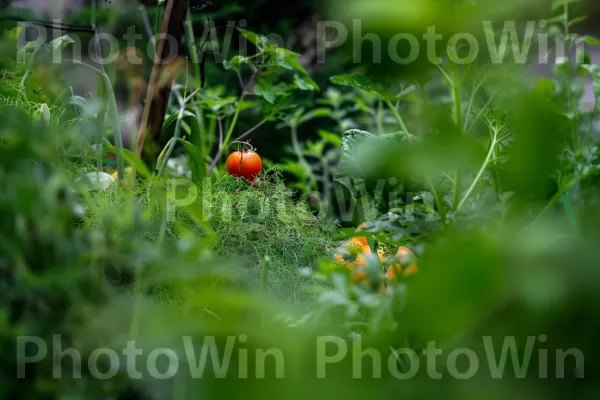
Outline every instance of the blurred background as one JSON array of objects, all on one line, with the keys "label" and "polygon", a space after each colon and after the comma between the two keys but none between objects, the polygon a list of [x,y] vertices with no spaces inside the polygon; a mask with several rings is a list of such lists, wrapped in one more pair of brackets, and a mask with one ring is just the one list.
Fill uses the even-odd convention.
[{"label": "blurred background", "polygon": [[[279,34],[297,62],[281,73],[247,60],[243,69],[219,61],[204,47],[185,46],[180,55],[189,58],[206,51],[205,86],[193,108],[184,108],[188,84],[199,80],[191,67],[175,77],[161,144],[167,150],[184,110],[186,132],[202,131],[205,150],[197,164],[210,166],[218,148],[219,123],[234,137],[246,134],[263,160],[265,175],[251,183],[228,176],[221,159],[207,175],[213,184],[172,220],[166,219],[167,182],[152,177],[156,168],[127,153],[127,161],[139,174],[133,181],[98,190],[81,184],[83,174],[115,171],[104,153],[97,159],[98,131],[105,147],[114,150],[115,127],[106,128],[96,72],[66,64],[53,71],[46,60],[19,66],[13,59],[15,21],[1,20],[0,63],[0,253],[0,398],[9,399],[193,399],[199,397],[233,399],[412,397],[545,399],[594,398],[600,389],[598,353],[600,288],[599,116],[600,5],[593,1],[546,0],[447,0],[211,1],[190,1],[194,37],[199,40],[209,20],[219,27],[232,20],[258,35]],[[363,61],[352,62],[357,49],[348,44],[327,49],[325,63],[318,63],[318,21],[336,21],[351,31],[353,19],[387,44],[399,31],[420,36],[432,25],[442,34],[469,33],[483,41],[482,21],[491,21],[500,33],[506,20],[520,28],[543,18],[548,27],[580,34],[588,52],[573,50],[567,61],[538,66],[536,51],[525,66],[510,60],[495,66],[485,53],[466,66],[447,61],[433,66],[423,52],[411,65],[398,65],[385,54],[381,63],[373,62],[371,43],[362,42]],[[147,49],[163,9],[152,1],[99,0],[94,11],[86,1],[1,1],[0,15],[88,24],[94,14],[100,30],[121,37],[132,24],[142,36],[135,49],[127,49],[105,68],[114,91],[125,142],[137,130],[152,64]],[[132,379],[120,352],[121,366],[112,379],[98,380],[84,363],[97,348],[123,349],[133,339],[144,352],[143,362],[154,348],[170,348],[181,358],[190,351],[180,338],[190,336],[199,355],[208,336],[226,349],[227,339],[247,335],[235,344],[230,367],[235,374],[215,379],[216,365],[207,366],[207,378],[191,379],[187,373],[164,379]],[[328,366],[325,380],[316,377],[318,337],[351,345],[356,338],[382,354],[382,376],[378,378],[376,357],[349,356]],[[21,347],[16,337],[39,337],[51,345],[54,334],[62,334],[62,348],[76,348],[85,358],[51,356],[26,365],[14,354],[34,355],[36,346]],[[285,357],[286,377],[254,378],[256,349],[280,349]],[[193,164],[186,146],[176,146],[171,158],[188,162],[168,164],[169,178],[190,180]],[[272,211],[264,221],[241,205],[268,201],[283,203],[289,212]],[[420,368],[413,378],[397,379],[390,365],[407,375],[416,361],[390,350],[403,347],[417,352]],[[470,353],[479,359],[475,374],[464,380],[449,372],[454,364],[464,374],[472,365]],[[504,350],[507,373],[499,380],[489,373]],[[419,273],[388,277],[388,265],[403,269],[415,263]],[[423,352],[432,341],[444,352],[432,364]],[[133,66],[126,58],[128,50],[141,54],[145,63]],[[319,191],[328,207],[321,213],[311,194]],[[393,258],[400,245],[408,250],[410,262]],[[363,260],[348,249],[352,237],[360,244]],[[268,48],[266,38],[245,33],[254,43]],[[237,373],[250,359],[249,379]],[[209,222],[202,218],[207,209],[218,216]],[[383,198],[376,198],[379,182],[384,182]],[[250,82],[246,99],[239,81]],[[428,366],[434,367],[444,378],[433,378]],[[512,360],[523,357],[523,374]],[[453,349],[468,350],[447,361]],[[353,377],[358,365],[364,371],[361,380]],[[82,378],[70,374],[82,363]],[[333,355],[338,347],[332,342],[325,353]],[[583,355],[562,357],[571,348]],[[160,371],[168,368],[167,359],[158,363]],[[257,69],[269,79],[255,80]],[[27,379],[14,379],[23,368]],[[63,36],[58,29],[47,41]],[[65,378],[56,379],[57,364]],[[110,368],[108,358],[98,364]]]}]

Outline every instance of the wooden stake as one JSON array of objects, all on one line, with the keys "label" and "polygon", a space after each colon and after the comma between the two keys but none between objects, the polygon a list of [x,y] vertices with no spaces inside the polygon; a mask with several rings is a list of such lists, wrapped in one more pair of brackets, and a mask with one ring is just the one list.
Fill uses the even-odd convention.
[{"label": "wooden stake", "polygon": [[[165,61],[174,50],[168,46],[168,37],[173,43],[177,43],[177,50],[181,49],[184,30],[184,22],[186,17],[188,4],[187,0],[168,0],[162,23],[152,70],[146,96],[146,100],[136,144],[136,154],[141,157],[148,130],[150,134],[151,143],[159,149],[161,133],[172,85],[172,77],[164,82],[163,71],[169,66]],[[148,154],[145,154],[145,159],[149,160]]]}]

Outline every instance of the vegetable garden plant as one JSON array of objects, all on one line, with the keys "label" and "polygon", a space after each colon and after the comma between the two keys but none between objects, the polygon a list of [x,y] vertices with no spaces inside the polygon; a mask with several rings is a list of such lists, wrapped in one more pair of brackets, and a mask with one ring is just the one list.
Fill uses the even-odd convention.
[{"label": "vegetable garden plant", "polygon": [[[469,63],[452,62],[465,50],[457,43],[447,45],[451,54],[435,64],[418,59],[408,67],[390,62],[341,63],[325,78],[309,71],[302,55],[283,47],[257,27],[236,27],[240,42],[251,50],[215,63],[200,60],[220,45],[186,29],[184,55],[165,68],[158,85],[173,82],[157,153],[151,158],[123,145],[122,119],[111,79],[120,73],[109,64],[105,71],[77,60],[64,60],[96,74],[98,91],[86,96],[74,93],[60,67],[45,64],[47,53],[68,51],[74,40],[66,35],[43,44],[28,43],[18,49],[19,28],[4,31],[0,37],[0,182],[0,353],[5,362],[0,369],[2,398],[100,399],[229,397],[240,398],[403,396],[479,397],[486,386],[491,396],[587,397],[598,390],[594,376],[600,369],[595,357],[600,276],[598,269],[598,135],[600,71],[582,45],[599,46],[598,38],[575,34],[583,7],[577,0],[509,2],[504,6],[478,1],[372,1],[330,2],[321,10],[349,27],[358,14],[368,29],[386,40],[399,28],[418,33],[435,24],[447,33],[472,32],[481,20],[524,19],[523,3],[545,13],[547,33],[554,39],[553,51],[564,45],[566,56],[557,58],[551,78],[532,77],[518,62],[493,63],[481,56]],[[179,371],[166,379],[132,378],[130,368],[122,362],[109,379],[98,379],[89,361],[97,348],[124,349],[133,342],[141,349],[140,359],[150,363],[152,349],[170,348],[179,361]],[[498,381],[481,367],[465,380],[456,379],[456,350],[469,349],[469,357],[502,357],[507,337],[519,343],[536,337],[535,349],[522,371]],[[208,363],[203,377],[192,376],[198,362],[183,356],[205,348],[210,337],[220,351],[233,353],[226,367]],[[258,354],[268,348],[282,352],[285,374],[259,367]],[[43,341],[56,350],[56,341],[83,356],[31,359]],[[162,2],[138,10],[156,26],[148,35],[157,35],[167,5]],[[558,370],[547,369],[548,362],[559,362],[561,349],[577,349],[586,357]],[[591,83],[595,97],[591,110],[582,106],[585,85]],[[357,347],[380,353],[384,367],[377,366],[378,356],[356,356]],[[285,146],[268,152],[268,142],[284,136]],[[439,359],[427,354],[432,342],[441,349]],[[351,350],[345,358],[330,355],[344,347]],[[30,347],[23,347],[23,337],[37,338]],[[320,348],[324,339],[338,349]],[[189,12],[188,27],[199,17]],[[189,9],[205,10],[204,2]],[[326,359],[326,380],[320,373]],[[99,369],[112,368],[104,359]]]}]

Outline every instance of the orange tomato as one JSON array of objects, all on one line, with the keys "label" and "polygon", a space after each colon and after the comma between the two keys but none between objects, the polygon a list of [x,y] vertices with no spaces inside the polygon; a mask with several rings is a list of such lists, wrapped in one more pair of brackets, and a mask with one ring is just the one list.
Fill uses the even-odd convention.
[{"label": "orange tomato", "polygon": [[[346,265],[349,269],[353,271],[357,270],[352,277],[352,282],[364,282],[366,279],[366,273],[362,270],[367,264],[366,260],[364,256],[372,254],[372,251],[367,241],[366,237],[354,237],[343,245],[347,248],[352,247],[357,254],[353,261],[348,261],[347,258],[339,254],[335,256],[335,260]],[[412,251],[406,247],[400,246],[396,252],[396,256],[401,261],[397,264],[386,266],[386,278],[389,280],[396,280],[399,274],[403,276],[408,276],[418,272],[416,257]],[[385,259],[382,248],[378,248],[378,257],[382,263]],[[359,231],[365,227],[366,223],[362,222],[355,230]],[[385,287],[381,286],[380,292],[384,291]]]},{"label": "orange tomato", "polygon": [[360,282],[365,280],[367,274],[362,269],[366,266],[367,262],[364,256],[372,254],[371,250],[365,237],[354,237],[343,245],[353,253],[357,253],[354,261],[347,261],[342,254],[336,255],[335,260],[346,265],[351,271],[358,269],[352,277],[352,282]]},{"label": "orange tomato", "polygon": [[[411,250],[403,246],[400,246],[397,251],[396,256],[400,259],[400,263],[387,266],[386,277],[389,280],[393,280],[397,279],[397,273],[407,276],[411,275],[417,272],[418,270],[416,262],[416,258],[414,254]],[[408,267],[403,271],[404,266]]]},{"label": "orange tomato", "polygon": [[249,151],[235,151],[227,158],[226,165],[228,174],[234,176],[241,178],[242,177],[251,181],[262,171],[262,161],[258,154],[253,151],[247,150]]}]

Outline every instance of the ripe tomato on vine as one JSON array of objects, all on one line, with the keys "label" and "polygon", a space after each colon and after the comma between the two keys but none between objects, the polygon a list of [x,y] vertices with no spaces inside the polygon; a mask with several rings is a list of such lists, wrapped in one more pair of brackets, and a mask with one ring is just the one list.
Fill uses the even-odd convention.
[{"label": "ripe tomato on vine", "polygon": [[256,153],[254,148],[248,142],[232,142],[247,146],[243,150],[239,145],[237,151],[233,152],[228,158],[226,162],[227,170],[229,175],[238,177],[239,178],[245,178],[250,181],[253,181],[255,177],[259,175],[262,170],[262,162],[260,156]]}]

